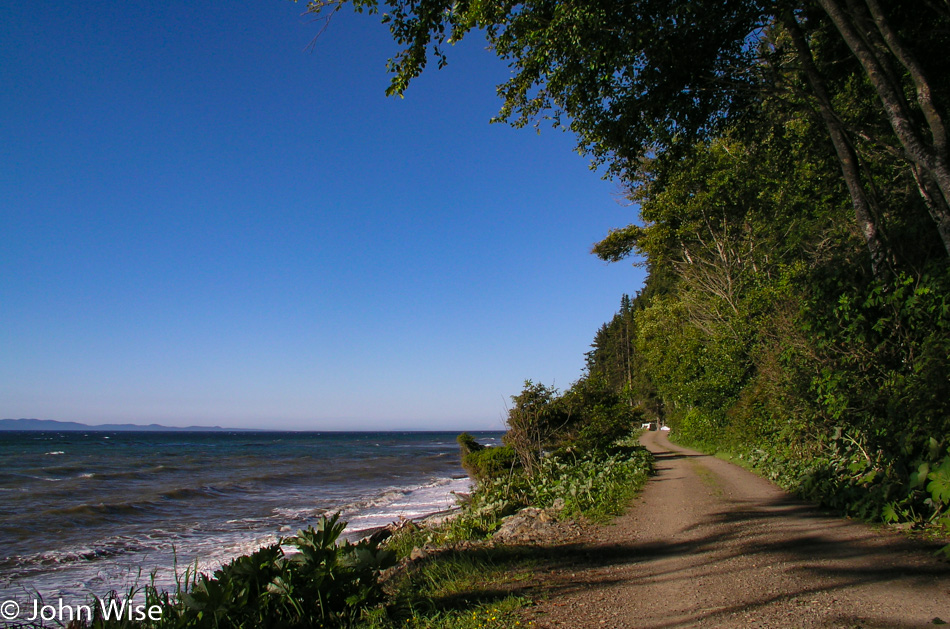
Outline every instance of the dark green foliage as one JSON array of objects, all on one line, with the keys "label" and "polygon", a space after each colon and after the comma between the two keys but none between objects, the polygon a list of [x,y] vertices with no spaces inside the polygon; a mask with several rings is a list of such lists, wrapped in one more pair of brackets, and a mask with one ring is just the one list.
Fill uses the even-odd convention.
[{"label": "dark green foliage", "polygon": [[570,416],[574,419],[562,432],[556,442],[557,446],[575,453],[604,452],[614,443],[629,434],[634,429],[640,426],[644,415],[641,409],[632,407],[628,398],[605,378],[594,375],[589,375],[577,381],[563,396],[563,402],[570,410]]},{"label": "dark green foliage", "polygon": [[753,450],[739,456],[775,482],[809,499],[862,519],[892,522],[906,521],[921,524],[950,525],[950,457],[945,444],[932,438],[925,451],[912,458],[908,454],[887,456],[880,450],[872,450],[859,438],[836,428],[812,459],[788,458],[761,450]]},{"label": "dark green foliage", "polygon": [[[281,580],[282,567],[279,560],[283,557],[283,552],[278,543],[249,555],[237,558],[214,573],[213,577],[201,574],[190,591],[182,595],[180,602],[183,606],[182,617],[188,625],[196,627],[250,626],[254,621],[258,612],[265,612],[260,615],[267,617],[275,600],[268,596],[268,588],[273,581]],[[286,607],[284,601],[279,607]]]},{"label": "dark green foliage", "polygon": [[[174,598],[151,587],[145,588],[146,602],[162,607],[161,621],[151,623],[105,620],[99,615],[94,620],[92,627],[107,629],[148,626],[203,629],[219,629],[348,627],[384,599],[378,580],[380,571],[395,564],[395,555],[368,538],[355,544],[338,540],[345,526],[337,514],[291,537],[247,555],[236,558],[210,576],[201,573],[191,579],[186,576]],[[295,552],[284,552],[288,546]]]},{"label": "dark green foliage", "polygon": [[877,280],[862,288],[842,288],[836,303],[816,302],[809,309],[819,317],[810,324],[822,332],[815,342],[820,362],[812,385],[828,419],[838,425],[844,418],[868,437],[870,448],[896,453],[907,447],[916,454],[923,450],[931,436],[947,434],[947,423],[950,416],[950,371],[947,367],[950,354],[950,276],[945,272],[940,276],[900,274],[886,282]]},{"label": "dark green foliage", "polygon": [[580,453],[567,451],[549,454],[539,460],[533,475],[529,476],[521,469],[512,470],[501,475],[480,480],[461,514],[438,533],[439,539],[448,541],[486,537],[492,534],[501,524],[501,519],[526,506],[555,509],[564,518],[580,516],[597,520],[605,520],[610,516],[622,513],[633,494],[645,483],[652,466],[652,455],[633,439],[626,443],[616,440],[608,449]]},{"label": "dark green foliage", "polygon": [[[351,0],[356,10],[384,11],[384,19],[401,49],[388,65],[394,75],[388,94],[401,94],[425,68],[431,55],[441,68],[447,62],[443,50],[447,43],[459,41],[474,29],[485,35],[496,54],[510,63],[513,77],[497,89],[504,101],[499,117],[521,127],[548,116],[554,125],[568,127],[578,136],[580,148],[619,173],[649,148],[670,147],[681,133],[697,136],[708,132],[748,97],[756,34],[765,16],[765,3],[754,0],[702,3],[685,0],[637,0],[620,3],[609,0],[589,2],[457,2],[446,0]],[[339,9],[345,2],[338,0],[310,0],[309,11],[319,14]]]},{"label": "dark green foliage", "polygon": [[467,473],[476,481],[499,477],[521,467],[517,454],[511,446],[505,445],[497,447],[487,447],[477,451],[471,452],[463,457],[462,464]]},{"label": "dark green foliage", "polygon": [[582,452],[605,451],[616,441],[630,432],[632,426],[639,425],[639,421],[642,417],[642,413],[638,413],[626,405],[619,404],[610,406],[597,406],[590,410],[586,419],[577,434],[575,443],[577,448]]},{"label": "dark green foliage", "polygon": [[461,451],[461,462],[463,467],[473,480],[482,481],[511,473],[516,468],[521,466],[516,452],[511,446],[505,445],[498,447],[487,447],[479,443],[468,433],[462,433],[457,438]]},{"label": "dark green foliage", "polygon": [[457,442],[460,447],[461,455],[463,458],[470,453],[480,451],[486,447],[478,442],[471,434],[464,432],[457,436]]},{"label": "dark green foliage", "polygon": [[617,392],[604,377],[587,374],[562,393],[547,386],[526,381],[522,393],[514,397],[503,447],[485,448],[463,433],[458,439],[463,451],[463,465],[478,483],[461,516],[455,519],[446,535],[448,539],[468,538],[489,535],[499,527],[501,518],[527,506],[547,508],[557,505],[565,517],[579,515],[600,520],[620,513],[633,493],[644,483],[653,458],[630,436],[639,428],[644,412],[631,406],[626,396]]},{"label": "dark green foliage", "polygon": [[520,395],[512,396],[513,406],[509,409],[507,422],[508,430],[504,437],[505,444],[513,449],[517,455],[521,465],[529,476],[535,472],[546,448],[550,446],[552,439],[571,422],[571,409],[564,405],[556,389],[527,380]]},{"label": "dark green foliage", "polygon": [[[507,432],[504,437],[505,444],[517,455],[517,460],[529,476],[533,475],[549,451],[570,452],[575,456],[605,452],[613,443],[629,434],[632,429],[639,427],[644,415],[643,409],[632,407],[628,388],[619,392],[601,372],[586,374],[562,394],[553,388],[527,381],[521,394],[512,397],[514,405],[509,411]],[[502,472],[510,470],[508,453],[488,450],[476,453],[472,460],[489,460]]]},{"label": "dark green foliage", "polygon": [[[821,174],[833,167],[822,144],[813,142],[815,124],[778,104],[759,113],[765,121],[782,122],[695,145],[688,157],[674,162],[658,159],[645,165],[643,181],[635,193],[646,220],[631,245],[651,262],[651,278],[659,270],[675,278],[661,291],[638,297],[598,333],[587,364],[606,376],[617,392],[626,389],[642,400],[652,389],[680,441],[754,458],[770,475],[813,499],[858,516],[877,519],[943,522],[945,506],[910,475],[926,461],[930,440],[950,434],[950,282],[945,254],[930,237],[899,245],[896,229],[889,234],[897,252],[890,273],[870,274],[865,250],[848,228],[849,212],[841,186]],[[879,173],[890,168],[889,211],[906,235],[927,221],[917,199],[900,179],[901,166],[877,156]],[[843,441],[826,438],[838,429],[861,443],[865,453],[856,459]]]}]

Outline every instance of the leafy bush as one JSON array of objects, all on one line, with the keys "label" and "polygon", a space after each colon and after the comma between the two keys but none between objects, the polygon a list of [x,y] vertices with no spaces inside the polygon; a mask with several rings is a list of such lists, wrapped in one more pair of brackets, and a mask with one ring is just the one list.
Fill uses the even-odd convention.
[{"label": "leafy bush", "polygon": [[786,457],[760,449],[742,453],[738,457],[781,486],[800,495],[804,498],[865,520],[937,525],[950,530],[950,457],[943,443],[931,438],[927,454],[908,463],[901,457],[890,457],[880,450],[870,450],[860,436],[837,429],[827,441],[821,453],[809,459]]},{"label": "leafy bush", "polygon": [[504,437],[505,444],[511,447],[516,453],[523,468],[529,476],[535,473],[537,466],[545,451],[557,433],[570,423],[571,419],[570,409],[566,407],[557,389],[527,380],[521,393],[511,398],[514,405],[509,409],[507,421],[508,429]]},{"label": "leafy bush", "polygon": [[842,287],[833,302],[828,303],[828,293],[835,294],[832,288],[817,292],[808,309],[814,319],[809,323],[815,329],[824,331],[816,338],[818,370],[813,379],[812,387],[825,415],[836,425],[846,425],[861,432],[872,448],[885,450],[890,457],[918,458],[927,450],[929,439],[950,433],[950,284],[950,271],[929,275],[900,274],[892,279],[874,281],[863,287]]},{"label": "leafy bush", "polygon": [[456,439],[456,440],[460,447],[460,454],[463,459],[468,454],[479,451],[485,448],[485,446],[479,443],[472,435],[467,432],[462,432]]},{"label": "leafy bush", "polygon": [[576,446],[581,452],[593,452],[605,450],[613,443],[628,433],[633,425],[639,425],[643,417],[642,410],[634,409],[622,402],[609,406],[599,405],[590,410],[587,420],[578,432]]},{"label": "leafy bush", "polygon": [[567,409],[571,421],[563,426],[553,443],[560,450],[580,454],[602,452],[609,448],[614,442],[628,434],[642,423],[644,414],[642,408],[634,408],[624,394],[613,389],[606,377],[599,375],[588,375],[576,381],[562,397],[562,403]]},{"label": "leafy bush", "polygon": [[561,506],[561,517],[584,516],[598,521],[621,512],[630,498],[646,481],[652,465],[652,455],[643,447],[630,445],[622,446],[615,445],[611,454],[603,452],[576,457],[571,454],[546,456],[539,460],[532,477],[519,470],[479,482],[464,510],[444,530],[444,539],[467,539],[488,536],[500,526],[501,519],[523,507],[532,506],[542,508]]},{"label": "leafy bush", "polygon": [[540,481],[532,485],[531,503],[540,507],[551,507],[558,503],[563,504],[562,517],[581,516],[600,521],[621,513],[632,495],[641,488],[646,481],[652,466],[653,457],[645,448],[637,447],[613,454],[590,455],[574,460],[550,457],[542,461]]},{"label": "leafy bush", "polygon": [[[153,587],[146,588],[146,602],[162,606],[161,619],[152,626],[203,629],[229,629],[319,627],[350,627],[364,612],[383,601],[383,594],[378,579],[381,570],[394,565],[395,557],[392,552],[382,549],[370,538],[357,543],[339,542],[339,537],[345,527],[337,514],[329,518],[322,517],[316,528],[310,527],[294,536],[235,559],[210,575],[200,574],[190,578],[187,573],[176,597],[158,593]],[[104,620],[100,615],[94,618],[92,626],[98,629],[114,629],[149,625],[127,620]]]},{"label": "leafy bush", "polygon": [[497,447],[486,447],[480,450],[470,452],[462,457],[462,464],[467,473],[476,481],[481,481],[502,476],[510,473],[517,468],[520,468],[520,461],[514,449],[509,444]]},{"label": "leafy bush", "polygon": [[497,447],[487,447],[477,442],[471,434],[464,432],[457,437],[461,453],[461,464],[471,478],[477,481],[482,481],[509,473],[520,464],[519,457],[513,448],[509,445]]},{"label": "leafy bush", "polygon": [[[578,456],[570,452],[546,455],[537,462],[534,475],[529,476],[521,467],[509,468],[505,473],[486,477],[478,481],[470,497],[458,514],[438,527],[400,532],[405,538],[392,541],[390,546],[400,548],[404,556],[413,546],[448,543],[487,538],[500,527],[502,519],[524,507],[557,508],[562,519],[578,516],[600,521],[622,512],[632,495],[642,487],[651,471],[653,458],[649,451],[638,444],[634,435],[614,442],[605,450]],[[478,453],[503,449],[487,448]]]}]

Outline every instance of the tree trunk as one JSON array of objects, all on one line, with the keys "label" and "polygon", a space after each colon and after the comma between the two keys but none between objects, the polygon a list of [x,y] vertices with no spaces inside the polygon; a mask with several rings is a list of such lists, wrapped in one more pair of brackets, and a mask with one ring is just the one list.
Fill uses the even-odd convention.
[{"label": "tree trunk", "polygon": [[917,101],[926,120],[931,133],[933,146],[936,154],[947,161],[948,139],[946,126],[936,104],[934,103],[930,84],[921,65],[913,54],[901,41],[888,22],[877,0],[865,0],[875,25],[887,46],[893,54],[908,72],[914,84],[917,97]]},{"label": "tree trunk", "polygon": [[924,201],[932,218],[937,225],[937,229],[947,251],[948,256],[950,256],[950,214],[939,193],[929,176],[915,164],[911,164],[911,169],[920,194]]},{"label": "tree trunk", "polygon": [[864,40],[859,27],[860,18],[855,11],[848,11],[836,0],[818,0],[819,4],[828,16],[861,65],[880,99],[889,122],[909,160],[934,180],[942,198],[942,203],[927,203],[935,220],[945,248],[950,252],[950,240],[945,226],[950,222],[950,215],[945,208],[950,206],[950,163],[947,156],[947,130],[933,101],[930,86],[921,67],[909,50],[904,47],[890,27],[876,0],[865,0],[880,36],[892,53],[911,75],[917,92],[917,102],[927,121],[932,137],[932,147],[917,133],[899,86],[888,80],[887,60]]},{"label": "tree trunk", "polygon": [[886,263],[888,251],[882,239],[873,215],[870,202],[860,176],[860,167],[856,152],[835,112],[824,81],[815,64],[802,30],[794,16],[786,14],[780,18],[790,35],[807,80],[815,98],[820,116],[825,124],[837,155],[844,179],[849,191],[855,212],[855,219],[870,252],[872,268],[875,275],[879,274]]}]

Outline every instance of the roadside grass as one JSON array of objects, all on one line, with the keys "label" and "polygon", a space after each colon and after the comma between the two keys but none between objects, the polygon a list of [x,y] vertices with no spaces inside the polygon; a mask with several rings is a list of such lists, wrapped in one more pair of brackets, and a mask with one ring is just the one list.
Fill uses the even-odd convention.
[{"label": "roadside grass", "polygon": [[416,628],[474,629],[484,627],[512,627],[521,625],[520,611],[531,604],[532,577],[538,562],[529,551],[521,552],[503,548],[484,547],[441,552],[430,558],[411,564],[392,586],[391,603],[384,608],[378,608],[366,614],[356,626],[360,629],[394,629],[403,627]]},{"label": "roadside grass", "polygon": [[678,441],[670,434],[670,442],[705,453],[739,466],[769,481],[807,501],[844,516],[854,517],[874,526],[898,530],[930,546],[940,546],[934,553],[950,560],[950,455],[939,460],[939,448],[931,457],[933,462],[917,461],[909,467],[913,472],[900,475],[878,460],[873,460],[859,447],[838,448],[832,455],[825,453],[810,460],[794,460],[769,454],[763,450],[734,452],[717,444]]},{"label": "roadside grass", "polygon": [[434,527],[403,527],[385,545],[405,562],[416,550],[417,561],[408,562],[402,572],[387,585],[392,603],[363,615],[359,629],[433,628],[462,629],[529,626],[534,622],[523,620],[523,610],[545,595],[537,575],[546,570],[557,569],[570,553],[562,547],[496,545],[488,540],[506,516],[528,506],[549,509],[561,520],[604,523],[625,511],[633,497],[641,490],[652,470],[653,457],[637,444],[635,434],[608,453],[584,457],[552,457],[543,463],[534,478],[513,473],[480,482],[466,506],[455,516]]}]

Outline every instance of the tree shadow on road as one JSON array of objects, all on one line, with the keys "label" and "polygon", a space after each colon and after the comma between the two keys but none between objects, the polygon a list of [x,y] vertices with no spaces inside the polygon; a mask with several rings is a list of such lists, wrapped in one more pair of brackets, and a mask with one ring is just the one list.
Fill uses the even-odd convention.
[{"label": "tree shadow on road", "polygon": [[[677,532],[676,540],[598,539],[590,536],[571,543],[508,546],[462,551],[482,554],[482,559],[530,570],[532,576],[508,591],[539,600],[557,601],[575,594],[600,592],[604,598],[645,596],[656,587],[670,586],[670,590],[695,587],[697,578],[735,579],[739,581],[774,579],[777,587],[756,593],[737,591],[729,603],[650,626],[682,626],[751,613],[778,602],[806,606],[823,593],[832,599],[841,591],[879,585],[896,592],[929,586],[938,581],[950,588],[950,566],[927,555],[935,548],[892,535],[880,535],[867,527],[831,517],[820,510],[788,498],[764,501],[729,503],[729,508],[708,514],[701,522]],[[877,621],[872,626],[890,626]]]}]

